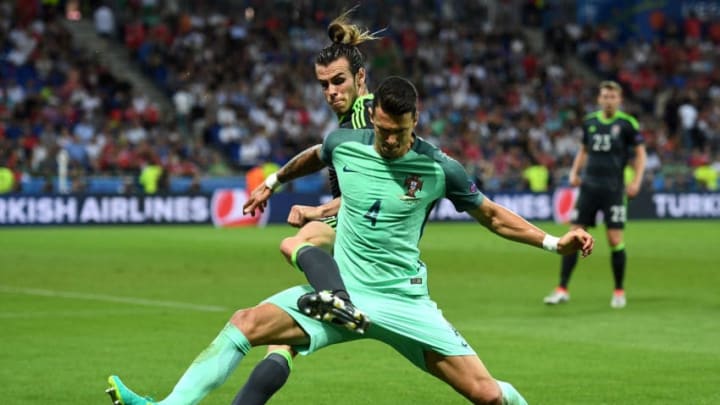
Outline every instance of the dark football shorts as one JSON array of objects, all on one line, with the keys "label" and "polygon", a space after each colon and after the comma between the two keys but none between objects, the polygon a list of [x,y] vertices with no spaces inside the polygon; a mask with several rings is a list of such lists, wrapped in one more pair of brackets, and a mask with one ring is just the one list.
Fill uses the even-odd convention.
[{"label": "dark football shorts", "polygon": [[627,201],[625,197],[624,190],[616,191],[610,191],[606,189],[581,186],[577,201],[571,215],[571,224],[593,227],[596,225],[597,212],[602,212],[605,223],[608,229],[624,229],[627,216]]}]

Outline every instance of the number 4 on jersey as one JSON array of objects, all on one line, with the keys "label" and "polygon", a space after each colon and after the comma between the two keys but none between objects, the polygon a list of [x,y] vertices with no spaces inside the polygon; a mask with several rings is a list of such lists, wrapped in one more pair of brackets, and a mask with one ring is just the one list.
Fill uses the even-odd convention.
[{"label": "number 4 on jersey", "polygon": [[366,218],[370,221],[373,228],[376,224],[378,215],[380,211],[381,205],[381,200],[377,199],[372,205],[363,217]]}]

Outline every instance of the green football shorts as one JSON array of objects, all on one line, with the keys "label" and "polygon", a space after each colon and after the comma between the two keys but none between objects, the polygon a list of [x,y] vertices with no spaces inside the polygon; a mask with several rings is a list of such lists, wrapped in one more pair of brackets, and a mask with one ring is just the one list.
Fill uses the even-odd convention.
[{"label": "green football shorts", "polygon": [[363,336],[335,324],[325,323],[302,314],[297,307],[297,300],[302,295],[314,291],[308,284],[290,288],[264,300],[279,307],[290,315],[310,337],[309,345],[293,347],[297,352],[306,355],[325,347],[335,344],[365,338],[375,339],[388,344],[422,370],[427,371],[424,358],[424,351],[433,351],[445,356],[475,355],[474,351],[455,328],[444,318],[436,303],[427,296],[409,296],[354,289],[349,291],[354,305],[369,316],[371,325]]}]

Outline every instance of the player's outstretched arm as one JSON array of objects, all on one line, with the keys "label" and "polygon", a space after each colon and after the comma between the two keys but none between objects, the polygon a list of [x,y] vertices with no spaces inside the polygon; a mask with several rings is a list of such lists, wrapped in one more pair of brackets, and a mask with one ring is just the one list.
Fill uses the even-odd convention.
[{"label": "player's outstretched arm", "polygon": [[558,238],[548,234],[515,213],[485,197],[481,205],[467,212],[481,224],[493,232],[505,238],[515,241],[557,252],[564,255],[580,251],[584,257],[590,255],[594,246],[594,241],[591,235],[582,229],[575,229]]},{"label": "player's outstretched arm", "polygon": [[307,222],[331,216],[336,215],[339,210],[340,204],[340,198],[336,198],[327,203],[317,206],[293,205],[289,213],[287,221],[291,226],[298,227],[304,226]]},{"label": "player's outstretched arm", "polygon": [[255,215],[256,210],[263,212],[272,193],[282,184],[318,171],[326,165],[320,158],[320,153],[321,145],[319,144],[310,147],[301,152],[294,157],[276,172],[267,177],[265,181],[253,190],[243,207],[243,213],[248,214]]}]

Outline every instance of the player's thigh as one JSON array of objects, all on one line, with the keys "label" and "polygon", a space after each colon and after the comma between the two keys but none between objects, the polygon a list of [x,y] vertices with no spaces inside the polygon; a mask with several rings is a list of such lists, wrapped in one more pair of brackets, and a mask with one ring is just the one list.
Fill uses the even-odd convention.
[{"label": "player's thigh", "polygon": [[445,356],[433,351],[427,351],[425,356],[428,372],[447,383],[460,393],[475,402],[486,403],[491,403],[501,396],[501,392],[499,387],[496,382],[478,356],[474,355],[458,356]]},{"label": "player's thigh", "polygon": [[231,321],[245,336],[253,346],[272,344],[285,344],[289,345],[302,344],[308,342],[308,337],[306,333],[288,313],[275,304],[265,302],[254,307],[237,311],[232,317]]},{"label": "player's thigh", "polygon": [[435,302],[426,296],[418,297],[400,297],[396,296],[390,299],[370,293],[360,292],[354,289],[351,294],[355,303],[367,313],[373,322],[366,333],[367,337],[378,340],[391,346],[420,369],[427,371],[425,360],[425,352],[431,350],[446,356],[454,356],[475,355],[474,351],[459,332],[445,319]]},{"label": "player's thigh", "polygon": [[[603,214],[605,223],[608,230],[614,229],[619,230],[625,229],[624,228],[627,217],[627,208],[626,199],[623,191],[617,191],[615,192],[608,192],[599,197],[602,202],[602,207],[601,207]],[[610,236],[608,233],[608,239]]]},{"label": "player's thigh", "polygon": [[298,328],[303,331],[306,338],[303,342],[299,343],[277,342],[279,341],[269,342],[267,344],[273,344],[283,343],[291,345],[293,350],[301,354],[306,355],[325,347],[335,344],[363,338],[365,336],[350,331],[340,326],[320,321],[306,315],[299,310],[297,306],[297,301],[299,297],[314,290],[308,285],[303,285],[290,288],[274,295],[263,301],[275,306],[292,318]]},{"label": "player's thigh", "polygon": [[300,229],[296,237],[302,241],[301,243],[310,243],[315,246],[322,248],[327,251],[331,252],[335,239],[335,230],[325,222],[319,220],[309,222]]}]

